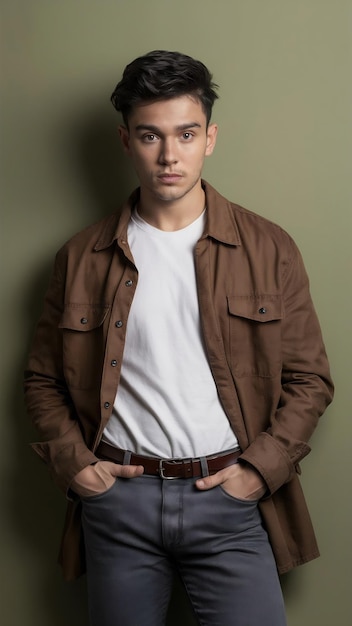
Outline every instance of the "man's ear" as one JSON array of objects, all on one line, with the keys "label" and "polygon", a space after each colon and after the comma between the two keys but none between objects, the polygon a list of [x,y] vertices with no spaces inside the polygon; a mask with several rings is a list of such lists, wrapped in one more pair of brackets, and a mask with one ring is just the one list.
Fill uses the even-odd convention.
[{"label": "man's ear", "polygon": [[207,132],[207,136],[206,147],[205,156],[207,156],[211,155],[215,147],[218,129],[218,125],[214,123],[208,125]]},{"label": "man's ear", "polygon": [[128,153],[130,152],[130,140],[128,128],[123,125],[119,125],[118,130],[122,145],[125,152]]}]

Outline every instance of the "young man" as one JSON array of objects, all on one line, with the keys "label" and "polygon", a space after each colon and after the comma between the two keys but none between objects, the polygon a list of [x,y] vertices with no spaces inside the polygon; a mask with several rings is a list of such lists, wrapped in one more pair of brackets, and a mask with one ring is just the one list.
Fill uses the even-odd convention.
[{"label": "young man", "polygon": [[178,52],[154,51],[128,64],[111,100],[124,119],[119,129],[123,146],[137,173],[140,185],[120,211],[75,236],[60,250],[30,356],[26,380],[26,398],[29,412],[43,440],[33,445],[70,501],[60,557],[67,579],[82,573],[86,562],[91,622],[92,626],[159,626],[164,625],[174,569],[179,571],[200,624],[208,626],[284,626],[285,618],[277,571],[284,572],[319,555],[299,481],[299,462],[309,451],[308,441],[333,392],[328,365],[301,258],[291,238],[277,226],[225,199],[200,178],[204,159],[214,151],[218,126],[209,120],[216,95],[211,75],[203,64]]}]

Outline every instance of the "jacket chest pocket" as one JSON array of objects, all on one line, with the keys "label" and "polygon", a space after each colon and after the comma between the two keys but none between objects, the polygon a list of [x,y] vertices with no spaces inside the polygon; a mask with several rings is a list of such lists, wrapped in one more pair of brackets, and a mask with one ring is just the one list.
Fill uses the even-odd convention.
[{"label": "jacket chest pocket", "polygon": [[281,355],[282,305],[282,295],[266,295],[227,296],[229,319],[230,355],[232,368],[235,375],[240,377],[245,376],[274,377],[280,372],[282,365]]},{"label": "jacket chest pocket", "polygon": [[107,316],[110,307],[71,303],[66,305],[58,327],[62,330],[63,352],[63,366],[65,379],[69,387],[73,389],[88,389],[100,384],[104,358],[104,348],[103,323]]}]

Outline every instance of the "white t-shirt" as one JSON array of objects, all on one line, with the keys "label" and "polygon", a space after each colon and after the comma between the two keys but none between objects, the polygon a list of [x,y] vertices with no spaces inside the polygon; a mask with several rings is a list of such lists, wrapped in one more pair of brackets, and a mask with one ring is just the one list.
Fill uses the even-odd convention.
[{"label": "white t-shirt", "polygon": [[131,218],[128,229],[128,241],[139,273],[137,287],[128,320],[120,381],[112,415],[104,431],[104,439],[116,446],[136,453],[167,458],[197,457],[233,448],[238,444],[218,397],[216,386],[207,359],[200,324],[194,261],[194,248],[204,229],[205,213],[184,229],[168,232],[160,230],[145,222],[135,210]]}]

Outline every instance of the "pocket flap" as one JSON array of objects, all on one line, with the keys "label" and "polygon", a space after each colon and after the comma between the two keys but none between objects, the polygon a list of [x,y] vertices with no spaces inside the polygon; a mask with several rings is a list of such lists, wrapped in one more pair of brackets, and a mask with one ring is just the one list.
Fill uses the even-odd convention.
[{"label": "pocket flap", "polygon": [[107,315],[109,309],[109,305],[92,305],[70,303],[66,305],[59,324],[59,328],[85,332],[92,330],[102,325]]},{"label": "pocket flap", "polygon": [[229,314],[260,322],[267,322],[282,319],[283,315],[282,308],[282,295],[255,295],[236,296],[227,296]]}]

